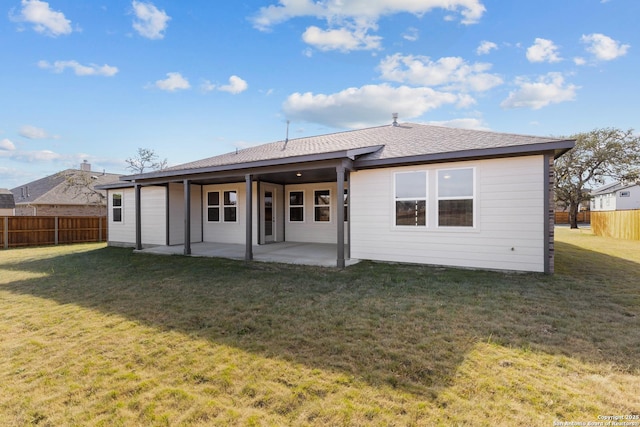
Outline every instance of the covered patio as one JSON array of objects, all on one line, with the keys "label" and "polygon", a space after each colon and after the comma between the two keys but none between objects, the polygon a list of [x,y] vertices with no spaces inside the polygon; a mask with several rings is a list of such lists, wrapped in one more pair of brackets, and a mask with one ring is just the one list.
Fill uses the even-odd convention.
[{"label": "covered patio", "polygon": [[[263,262],[273,262],[290,264],[309,265],[328,267],[336,267],[336,260],[337,244],[331,244],[294,242],[280,242],[270,244],[253,246],[253,260]],[[215,257],[241,260],[245,260],[246,245],[240,244],[203,242],[191,244],[191,256],[204,257]],[[135,250],[139,253],[148,253],[166,255],[184,255],[184,245],[173,245],[171,246],[158,246]],[[358,259],[347,259],[344,266],[348,266],[358,263]]]}]

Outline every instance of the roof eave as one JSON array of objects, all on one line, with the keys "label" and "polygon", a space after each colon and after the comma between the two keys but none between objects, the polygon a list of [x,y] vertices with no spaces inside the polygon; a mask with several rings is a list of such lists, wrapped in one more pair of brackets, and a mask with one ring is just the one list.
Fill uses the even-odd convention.
[{"label": "roof eave", "polygon": [[370,160],[362,159],[354,161],[354,166],[359,169],[364,169],[397,165],[401,165],[421,163],[436,163],[460,160],[520,156],[553,152],[556,159],[575,146],[575,140],[566,140],[562,141],[533,144],[518,146],[501,147],[481,149],[463,150],[454,152],[434,153],[421,155],[400,157],[383,159],[372,159]]}]

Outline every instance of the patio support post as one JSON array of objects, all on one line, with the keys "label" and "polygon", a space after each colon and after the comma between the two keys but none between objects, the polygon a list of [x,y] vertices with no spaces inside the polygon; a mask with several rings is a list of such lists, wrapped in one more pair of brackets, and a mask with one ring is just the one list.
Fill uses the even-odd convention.
[{"label": "patio support post", "polygon": [[245,261],[250,261],[253,259],[252,246],[252,199],[252,174],[245,174],[246,188],[246,236]]},{"label": "patio support post", "polygon": [[191,186],[189,180],[185,179],[184,182],[184,255],[191,255],[191,193]]},{"label": "patio support post", "polygon": [[341,165],[336,167],[337,181],[337,258],[337,268],[345,268],[344,231],[345,226],[344,223],[344,205],[343,201],[345,184],[344,186],[345,172],[345,167]]},{"label": "patio support post", "polygon": [[348,169],[346,172],[346,186],[348,199],[347,200],[347,216],[345,219],[346,223],[346,230],[347,228],[346,234],[348,241],[346,248],[346,259],[351,259],[351,230],[350,226],[351,222],[351,207],[350,209],[351,201],[351,183],[350,172]]},{"label": "patio support post", "polygon": [[135,215],[136,237],[136,250],[142,250],[142,241],[141,218],[141,184],[135,184]]}]

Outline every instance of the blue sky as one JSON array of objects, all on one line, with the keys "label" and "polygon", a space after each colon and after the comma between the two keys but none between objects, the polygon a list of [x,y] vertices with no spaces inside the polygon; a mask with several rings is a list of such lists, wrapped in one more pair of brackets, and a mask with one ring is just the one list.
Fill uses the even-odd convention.
[{"label": "blue sky", "polygon": [[151,149],[174,165],[284,138],[289,119],[289,138],[390,123],[393,111],[404,121],[545,136],[565,136],[602,127],[640,130],[638,109],[640,34],[637,27],[640,5],[638,0],[266,0],[243,1],[93,0],[3,0],[0,6],[0,49],[4,63],[0,69],[0,187],[11,188],[87,161],[98,171],[127,174],[125,159],[135,155],[138,147]]}]

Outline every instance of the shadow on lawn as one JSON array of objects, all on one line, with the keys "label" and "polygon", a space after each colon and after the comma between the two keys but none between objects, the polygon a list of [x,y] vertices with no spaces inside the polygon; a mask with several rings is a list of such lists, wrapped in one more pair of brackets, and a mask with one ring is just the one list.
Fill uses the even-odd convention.
[{"label": "shadow on lawn", "polygon": [[343,372],[374,385],[388,384],[431,400],[440,390],[448,385],[467,352],[478,341],[490,341],[506,346],[569,356],[596,363],[613,363],[624,369],[639,369],[640,287],[636,284],[640,265],[558,242],[556,246],[558,275],[552,276],[464,270],[364,262],[342,271],[322,268],[256,263],[247,265],[239,261],[132,254],[128,249],[108,248],[4,267],[50,274],[46,277],[7,284],[2,289],[49,299],[65,304],[76,304],[106,313],[117,314],[162,330],[176,330],[268,357],[275,357],[312,367]]}]

